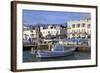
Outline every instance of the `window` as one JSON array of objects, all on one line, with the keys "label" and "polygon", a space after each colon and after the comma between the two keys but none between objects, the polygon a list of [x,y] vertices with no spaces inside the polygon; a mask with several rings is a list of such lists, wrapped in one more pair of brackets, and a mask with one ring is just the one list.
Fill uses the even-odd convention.
[{"label": "window", "polygon": [[32,27],[32,29],[35,29],[35,27]]},{"label": "window", "polygon": [[85,28],[84,31],[85,32],[86,32]]},{"label": "window", "polygon": [[87,31],[84,29],[82,29],[82,33],[85,33]]},{"label": "window", "polygon": [[57,28],[59,27],[53,26],[53,28]]},{"label": "window", "polygon": [[53,29],[53,27],[50,28]]},{"label": "window", "polygon": [[80,32],[79,28],[77,31],[78,32]]},{"label": "window", "polygon": [[46,27],[43,27],[43,29],[46,29]]},{"label": "window", "polygon": [[75,28],[75,24],[72,24],[72,28]]},{"label": "window", "polygon": [[82,27],[85,27],[85,23],[82,23]]},{"label": "window", "polygon": [[75,35],[76,34],[72,34],[73,38]]},{"label": "window", "polygon": [[80,26],[80,24],[77,24],[78,29]]},{"label": "window", "polygon": [[89,25],[88,23],[87,28],[90,28],[90,24]]},{"label": "window", "polygon": [[31,38],[35,37],[34,36],[34,34],[30,34]]}]

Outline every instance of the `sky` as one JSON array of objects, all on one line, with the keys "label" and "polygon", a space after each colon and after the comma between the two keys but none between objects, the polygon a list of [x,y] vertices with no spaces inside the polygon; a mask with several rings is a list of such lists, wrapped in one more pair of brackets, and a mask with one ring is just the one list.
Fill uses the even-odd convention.
[{"label": "sky", "polygon": [[86,13],[80,12],[82,13],[78,12],[68,12],[54,11],[46,11],[32,10],[23,10],[23,15],[22,16],[23,20],[23,24],[28,25],[44,24],[63,24],[67,22],[67,21],[76,20],[81,20],[86,19],[91,17],[91,14],[90,13]]}]

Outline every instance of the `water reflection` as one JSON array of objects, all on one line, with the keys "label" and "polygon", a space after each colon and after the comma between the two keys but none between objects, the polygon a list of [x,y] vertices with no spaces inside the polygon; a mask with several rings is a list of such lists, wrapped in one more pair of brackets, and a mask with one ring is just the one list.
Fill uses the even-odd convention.
[{"label": "water reflection", "polygon": [[38,58],[34,55],[30,53],[30,50],[24,50],[23,53],[23,62],[34,62],[47,61],[55,61],[68,60],[76,60],[89,59],[91,58],[91,53],[89,52],[75,52],[71,55],[63,57],[53,58]]}]

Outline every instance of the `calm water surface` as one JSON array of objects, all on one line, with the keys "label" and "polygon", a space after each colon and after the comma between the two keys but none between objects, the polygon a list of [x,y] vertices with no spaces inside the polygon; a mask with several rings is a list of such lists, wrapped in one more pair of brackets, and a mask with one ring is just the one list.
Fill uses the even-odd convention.
[{"label": "calm water surface", "polygon": [[68,60],[76,60],[89,59],[91,58],[91,54],[88,52],[75,52],[71,55],[65,57],[55,58],[44,58],[46,59],[37,58],[33,55],[32,55],[30,50],[24,50],[23,53],[23,62],[33,62],[46,61],[55,61]]}]

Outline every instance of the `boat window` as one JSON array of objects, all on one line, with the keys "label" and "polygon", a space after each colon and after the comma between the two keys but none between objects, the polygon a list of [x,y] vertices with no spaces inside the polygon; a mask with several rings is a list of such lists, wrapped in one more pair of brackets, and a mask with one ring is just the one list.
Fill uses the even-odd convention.
[{"label": "boat window", "polygon": [[64,51],[64,46],[59,44],[56,44],[53,48],[54,51]]}]

